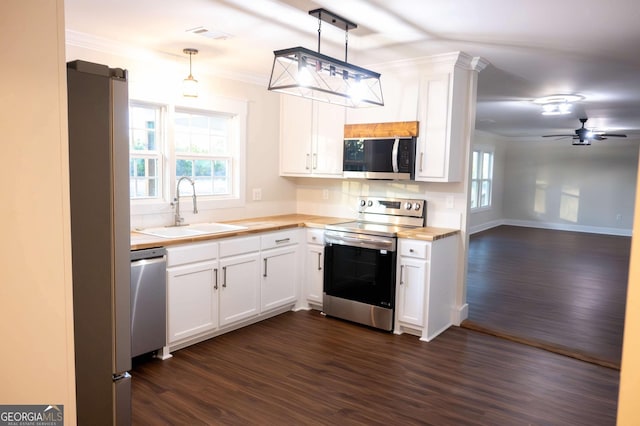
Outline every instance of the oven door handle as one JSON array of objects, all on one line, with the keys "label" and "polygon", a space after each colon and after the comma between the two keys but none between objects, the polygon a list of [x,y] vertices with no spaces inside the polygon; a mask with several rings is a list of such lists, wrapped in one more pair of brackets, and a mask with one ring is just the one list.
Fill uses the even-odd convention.
[{"label": "oven door handle", "polygon": [[389,241],[388,240],[384,240],[365,238],[351,237],[345,236],[341,236],[340,239],[347,241],[354,242],[359,243],[357,242],[366,243],[388,243]]}]

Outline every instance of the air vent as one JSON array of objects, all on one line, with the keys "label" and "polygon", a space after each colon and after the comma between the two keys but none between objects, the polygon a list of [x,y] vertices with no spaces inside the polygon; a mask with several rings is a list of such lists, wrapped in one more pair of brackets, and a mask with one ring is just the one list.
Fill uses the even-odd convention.
[{"label": "air vent", "polygon": [[225,40],[231,37],[230,34],[215,30],[209,30],[201,26],[186,30],[187,32],[205,37],[210,39],[217,40]]}]

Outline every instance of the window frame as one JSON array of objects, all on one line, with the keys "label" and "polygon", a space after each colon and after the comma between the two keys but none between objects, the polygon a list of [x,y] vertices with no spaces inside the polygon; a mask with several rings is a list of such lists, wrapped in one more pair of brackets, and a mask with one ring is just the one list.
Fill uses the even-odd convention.
[{"label": "window frame", "polygon": [[[471,213],[488,210],[492,209],[493,193],[493,185],[495,154],[495,149],[492,147],[477,146],[472,149],[470,163],[471,163],[470,172],[469,203]],[[482,172],[484,164],[484,157],[486,153],[490,156],[490,169],[487,178],[482,177]],[[486,205],[481,205],[482,193],[482,186],[484,182],[488,183],[488,199]],[[475,197],[476,207],[473,206],[473,189],[475,183],[476,189]],[[475,166],[478,173],[478,177],[474,177],[473,172]],[[474,154],[477,154],[478,159],[477,164],[474,164]]]},{"label": "window frame", "polygon": [[[163,149],[163,171],[161,181],[162,197],[154,199],[130,199],[131,215],[171,213],[176,190],[176,176],[175,164],[176,160],[175,143],[175,129],[174,122],[177,112],[190,112],[207,115],[219,114],[228,116],[231,121],[230,136],[234,138],[235,148],[232,158],[234,173],[230,176],[232,192],[228,195],[198,195],[198,206],[201,211],[223,208],[243,207],[246,202],[246,162],[248,100],[217,97],[207,100],[206,108],[180,104],[160,104],[137,99],[131,99],[129,104],[154,105],[164,107],[163,126],[165,133]],[[186,193],[188,185],[181,186],[181,192]]]},{"label": "window frame", "polygon": [[[166,192],[164,182],[166,172],[167,158],[166,154],[167,138],[166,118],[167,114],[167,106],[159,103],[148,102],[139,100],[129,100],[129,107],[133,107],[154,109],[158,111],[158,126],[155,130],[155,134],[156,144],[158,148],[156,154],[151,151],[129,151],[129,159],[131,162],[132,156],[145,159],[157,159],[158,163],[158,170],[157,174],[158,184],[157,189],[159,194],[154,197],[146,197],[132,198],[130,194],[130,203],[145,204],[151,204],[160,202],[166,198]],[[131,124],[129,124],[129,132],[130,138],[132,129]]]}]

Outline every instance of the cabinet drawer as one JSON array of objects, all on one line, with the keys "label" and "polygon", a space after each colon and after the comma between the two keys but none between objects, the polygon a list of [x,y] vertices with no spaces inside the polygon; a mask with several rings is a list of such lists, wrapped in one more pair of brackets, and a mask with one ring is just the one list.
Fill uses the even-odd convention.
[{"label": "cabinet drawer", "polygon": [[215,259],[218,257],[218,242],[204,242],[202,243],[196,243],[174,246],[167,247],[167,266],[169,267],[208,260]]},{"label": "cabinet drawer", "polygon": [[260,237],[256,236],[233,238],[220,241],[220,257],[225,257],[259,251],[260,247]]},{"label": "cabinet drawer", "polygon": [[299,243],[300,235],[300,229],[296,228],[296,229],[281,231],[266,233],[261,235],[261,244],[260,246],[262,250],[278,247]]},{"label": "cabinet drawer", "polygon": [[424,241],[411,240],[405,239],[401,239],[399,252],[400,256],[412,257],[424,259],[429,259],[430,253],[431,243]]},{"label": "cabinet drawer", "polygon": [[307,243],[312,244],[317,244],[324,245],[324,229],[307,229],[306,235],[307,241]]}]

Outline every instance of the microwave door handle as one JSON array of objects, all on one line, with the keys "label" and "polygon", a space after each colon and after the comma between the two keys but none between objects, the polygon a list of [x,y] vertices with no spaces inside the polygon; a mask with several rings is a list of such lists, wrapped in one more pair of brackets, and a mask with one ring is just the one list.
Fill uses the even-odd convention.
[{"label": "microwave door handle", "polygon": [[398,154],[399,142],[400,142],[399,138],[396,138],[393,145],[392,152],[392,166],[394,174],[399,172],[398,163]]}]

